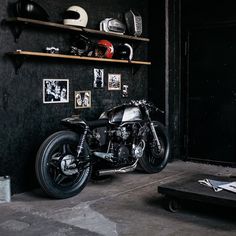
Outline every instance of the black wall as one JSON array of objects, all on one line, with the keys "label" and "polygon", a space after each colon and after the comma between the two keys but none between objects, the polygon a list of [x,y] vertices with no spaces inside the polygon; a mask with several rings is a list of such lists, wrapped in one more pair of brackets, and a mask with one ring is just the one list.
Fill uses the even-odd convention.
[{"label": "black wall", "polygon": [[236,2],[233,0],[197,0],[199,1],[193,0],[181,0],[182,10],[182,21],[183,27],[187,26],[188,27],[204,25],[211,23],[218,23],[224,21],[224,22],[228,21],[229,22],[236,19],[235,9],[236,5]]},{"label": "black wall", "polygon": [[[88,62],[59,59],[27,58],[25,62],[17,74],[15,74],[13,59],[5,53],[19,49],[33,51],[41,51],[47,46],[56,46],[65,51],[69,50],[71,36],[69,32],[45,29],[38,27],[26,27],[23,31],[17,43],[16,43],[10,27],[2,22],[0,30],[0,73],[1,77],[0,90],[1,99],[0,114],[0,176],[7,175],[11,176],[12,193],[22,192],[37,186],[37,182],[34,173],[34,164],[35,156],[40,144],[49,134],[62,128],[59,121],[63,118],[73,114],[77,114],[88,119],[96,119],[103,110],[126,101],[127,99],[134,99],[147,98],[148,94],[148,66],[141,66],[139,67],[127,65]],[[98,29],[98,25],[100,21],[107,17],[112,17],[123,20],[123,13],[131,8],[137,9],[143,17],[143,36],[148,38],[148,1],[134,0],[80,0],[79,5],[86,9],[89,16],[88,28]],[[70,92],[69,94],[70,102],[57,104],[43,104],[43,78],[62,79],[69,79]],[[62,14],[69,6],[78,4],[78,1],[70,0],[65,1],[61,0],[56,1],[34,0],[38,3],[49,13],[51,22],[62,22]],[[107,73],[121,73],[122,84],[129,84],[129,98],[122,98],[121,91],[107,91]],[[74,109],[74,91],[79,90],[91,90],[92,96],[92,107],[89,109]],[[93,89],[93,68],[103,68],[105,73],[105,89]],[[141,60],[148,60],[147,43],[133,43],[135,49],[134,59]],[[0,17],[2,21],[11,15],[10,6],[16,1],[6,1],[0,0]],[[119,43],[113,39],[108,39],[114,44]],[[94,38],[95,41],[100,38]]]},{"label": "black wall", "polygon": [[[149,26],[150,30],[149,32],[151,40],[150,43],[150,56],[152,60],[152,65],[150,71],[149,84],[148,88],[150,99],[159,107],[163,110],[165,110],[165,0],[158,1],[158,7],[155,1],[150,2],[150,11],[149,19],[150,17]],[[165,123],[165,116],[159,116],[158,118],[162,120],[163,123]]]},{"label": "black wall", "polygon": [[160,107],[165,111],[165,115],[157,117],[167,126],[170,141],[171,151],[171,159],[179,158],[179,149],[180,131],[179,127],[180,117],[180,90],[181,92],[180,83],[180,62],[181,64],[180,55],[180,0],[160,0],[158,3],[158,7],[155,6],[155,2],[150,3],[150,24],[151,50],[152,66],[150,71],[149,94],[150,98]]},{"label": "black wall", "polygon": [[[235,121],[234,100],[230,96],[234,89],[235,60],[234,45],[236,18],[235,7],[236,9],[236,2],[232,0],[228,0],[224,1],[220,0],[201,0],[197,1],[193,0],[181,0],[182,7],[181,11],[182,23],[182,81],[181,100],[182,104],[180,112],[181,118],[181,124],[180,129],[186,134],[182,133],[182,142],[183,146],[182,153],[185,158],[192,158],[215,163],[233,163],[235,166],[235,156],[234,152],[235,148],[235,131],[234,127]],[[191,148],[192,142],[190,139],[195,140],[195,144],[199,144],[198,149],[201,155]],[[200,138],[195,134],[200,131],[204,130],[204,138]],[[200,104],[197,100],[202,102],[198,109],[193,104]],[[192,112],[194,109],[197,115],[193,119]],[[219,146],[216,142],[217,138],[222,141]],[[193,126],[196,131],[191,133]],[[205,122],[198,124],[201,119]],[[216,108],[213,111],[214,103]],[[207,86],[208,80],[211,82]],[[222,148],[223,152],[220,152],[220,148]],[[192,153],[197,153],[196,157]],[[205,126],[205,130],[201,128]],[[224,130],[221,133],[220,129]],[[218,134],[221,134],[219,139]],[[193,93],[195,97],[193,100]]]}]

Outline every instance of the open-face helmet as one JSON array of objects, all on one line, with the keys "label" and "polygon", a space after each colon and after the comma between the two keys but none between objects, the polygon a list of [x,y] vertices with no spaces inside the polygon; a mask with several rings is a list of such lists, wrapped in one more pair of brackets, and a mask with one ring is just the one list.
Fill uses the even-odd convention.
[{"label": "open-face helmet", "polygon": [[121,43],[123,44],[119,44],[115,49],[114,58],[119,59],[127,60],[131,61],[133,58],[133,49],[131,45],[127,43]]},{"label": "open-face helmet", "polygon": [[78,6],[71,6],[65,11],[64,15],[64,19],[63,21],[64,25],[69,25],[73,26],[86,27],[88,22],[88,17],[87,13],[82,7]]}]

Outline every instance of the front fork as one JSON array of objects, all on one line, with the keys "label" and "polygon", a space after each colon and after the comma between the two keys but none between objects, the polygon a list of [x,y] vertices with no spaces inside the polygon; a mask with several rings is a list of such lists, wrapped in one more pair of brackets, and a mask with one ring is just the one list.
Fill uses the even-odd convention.
[{"label": "front fork", "polygon": [[151,120],[149,111],[145,106],[145,111],[148,118],[149,123],[150,125],[151,131],[153,135],[155,141],[157,145],[158,150],[161,150],[161,144],[158,137],[155,129],[154,124]]},{"label": "front fork", "polygon": [[161,148],[161,144],[157,135],[154,125],[154,124],[151,120],[150,125],[150,127],[155,141],[157,145],[159,151]]}]

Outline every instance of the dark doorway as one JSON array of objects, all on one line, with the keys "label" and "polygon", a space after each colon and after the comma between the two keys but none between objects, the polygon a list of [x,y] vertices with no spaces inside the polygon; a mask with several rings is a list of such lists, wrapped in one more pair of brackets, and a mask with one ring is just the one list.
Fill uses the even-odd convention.
[{"label": "dark doorway", "polygon": [[185,80],[183,84],[183,101],[186,106],[184,119],[185,121],[185,142],[186,158],[191,159],[216,162],[236,164],[236,24],[224,25],[193,29],[188,32],[188,38],[185,50],[187,63]]}]

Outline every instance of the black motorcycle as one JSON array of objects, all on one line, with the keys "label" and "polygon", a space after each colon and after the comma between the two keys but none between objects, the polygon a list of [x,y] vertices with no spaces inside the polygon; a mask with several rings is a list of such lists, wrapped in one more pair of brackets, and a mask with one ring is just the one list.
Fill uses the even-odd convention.
[{"label": "black motorcycle", "polygon": [[36,175],[40,185],[45,192],[50,196],[56,198],[66,198],[71,197],[77,194],[85,187],[91,176],[95,178],[99,176],[130,172],[135,170],[137,166],[147,173],[156,173],[162,170],[166,166],[169,156],[169,142],[165,128],[160,122],[151,120],[150,116],[150,112],[155,111],[163,112],[150,103],[144,100],[138,100],[115,107],[101,114],[100,119],[93,121],[86,121],[81,119],[77,116],[73,116],[62,120],[62,122],[67,128],[51,135],[43,142],[38,151],[36,159]]}]

